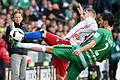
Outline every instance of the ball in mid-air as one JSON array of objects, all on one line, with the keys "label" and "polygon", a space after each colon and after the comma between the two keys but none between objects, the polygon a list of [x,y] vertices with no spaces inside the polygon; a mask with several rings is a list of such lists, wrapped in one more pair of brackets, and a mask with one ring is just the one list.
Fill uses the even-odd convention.
[{"label": "ball in mid-air", "polygon": [[15,28],[11,30],[10,33],[10,39],[13,41],[17,42],[21,42],[23,40],[24,36],[24,32],[19,28]]}]

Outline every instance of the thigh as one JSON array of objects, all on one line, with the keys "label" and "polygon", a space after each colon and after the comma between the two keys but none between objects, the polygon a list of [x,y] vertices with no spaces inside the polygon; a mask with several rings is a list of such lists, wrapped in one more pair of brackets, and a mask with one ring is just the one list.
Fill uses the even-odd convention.
[{"label": "thigh", "polygon": [[72,52],[74,51],[71,45],[65,45],[59,44],[61,45],[55,45],[53,51],[54,49],[54,55],[64,60],[66,60],[70,61],[71,60]]},{"label": "thigh", "polygon": [[21,54],[22,58],[20,66],[20,69],[23,74],[24,74],[24,73],[26,70],[27,63],[27,59],[26,55],[22,55]]},{"label": "thigh", "polygon": [[59,44],[66,44],[71,45],[69,41],[61,38],[55,35],[48,32],[47,31],[45,40],[47,44],[51,46]]},{"label": "thigh", "polygon": [[[62,45],[56,45],[54,48],[55,48],[54,53],[55,54],[53,59],[53,64],[56,67],[56,73],[63,77],[65,76],[66,70],[67,69],[67,64],[69,59],[70,60],[71,57],[71,49],[72,49],[70,45],[67,46],[67,49],[65,47],[66,47],[66,46],[64,47]],[[69,52],[66,54],[64,52],[70,51],[70,52]],[[70,50],[69,49],[70,48]],[[61,48],[62,47],[62,48]],[[65,48],[65,49],[64,48]]]},{"label": "thigh", "polygon": [[20,67],[21,57],[19,54],[12,54],[11,57],[10,61],[11,67],[11,79],[14,80],[18,80],[19,78]]},{"label": "thigh", "polygon": [[71,61],[71,57],[75,57],[72,55],[72,52],[78,48],[82,47],[80,46],[76,46],[68,45],[58,44],[60,45],[55,45],[53,51],[54,51],[54,55],[64,60],[66,60]]},{"label": "thigh", "polygon": [[11,57],[10,61],[11,63],[11,68],[16,69],[18,69],[20,66],[21,61],[22,57],[18,54],[12,54]]},{"label": "thigh", "polygon": [[22,59],[21,63],[24,65],[28,64],[27,63],[27,55],[22,55]]}]

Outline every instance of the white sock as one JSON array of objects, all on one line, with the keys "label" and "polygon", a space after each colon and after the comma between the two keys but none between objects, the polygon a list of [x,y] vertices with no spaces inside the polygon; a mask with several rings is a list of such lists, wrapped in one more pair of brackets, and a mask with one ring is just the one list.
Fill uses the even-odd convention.
[{"label": "white sock", "polygon": [[44,53],[46,49],[47,48],[43,45],[42,45],[31,43],[18,43],[17,46],[21,48],[27,48],[28,49],[33,47],[37,47],[41,48]]}]

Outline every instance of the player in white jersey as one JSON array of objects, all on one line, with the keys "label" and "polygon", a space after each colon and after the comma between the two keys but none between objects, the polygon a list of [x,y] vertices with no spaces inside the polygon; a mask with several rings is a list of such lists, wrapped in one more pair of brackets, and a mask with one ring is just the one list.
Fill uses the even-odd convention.
[{"label": "player in white jersey", "polygon": [[[65,39],[69,39],[71,44],[74,45],[79,45],[89,39],[94,33],[94,31],[95,33],[98,28],[98,26],[94,18],[92,17],[87,17],[87,18],[76,25],[64,38]],[[78,38],[77,40],[76,36],[80,36],[79,40]],[[87,9],[89,9],[88,7]]]},{"label": "player in white jersey", "polygon": [[[63,39],[59,37],[44,30],[42,30],[34,32],[29,32],[24,34],[25,39],[26,38],[35,39],[45,38],[44,39],[48,45],[52,45],[51,46],[59,44],[73,45],[77,45],[83,42],[85,42],[83,41],[89,39],[90,36],[89,35],[93,33],[97,30],[97,26],[98,27],[96,22],[94,18],[96,17],[96,14],[94,10],[90,8],[86,8],[83,12],[81,5],[80,6],[79,4],[80,8],[78,8],[78,12],[79,11],[81,15],[82,21],[77,24],[68,34],[69,35],[66,35],[64,39]],[[68,61],[66,60],[61,59],[55,56],[53,58],[53,64],[56,68],[56,76],[57,74],[56,78],[60,80],[64,80],[64,78],[66,71]],[[82,37],[84,38],[81,38]],[[79,42],[80,41],[82,42]]]}]

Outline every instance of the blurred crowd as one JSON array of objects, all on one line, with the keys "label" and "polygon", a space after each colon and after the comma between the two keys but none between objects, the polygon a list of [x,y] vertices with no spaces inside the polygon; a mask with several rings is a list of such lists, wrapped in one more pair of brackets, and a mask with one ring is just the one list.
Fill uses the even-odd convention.
[{"label": "blurred crowd", "polygon": [[[19,9],[20,11],[23,15],[24,20],[23,21],[24,26],[26,26],[29,32],[33,32],[42,29],[46,29],[47,31],[57,35],[63,38],[68,32],[71,29],[79,22],[81,21],[80,15],[77,10],[78,4],[79,3],[81,3],[82,7],[85,8],[90,7],[88,8],[93,8],[96,12],[97,13],[96,20],[98,23],[99,27],[102,27],[102,25],[99,25],[99,21],[101,13],[106,12],[106,13],[110,12],[114,14],[115,20],[115,24],[113,27],[113,31],[114,45],[113,49],[109,58],[110,62],[110,73],[116,74],[115,73],[117,72],[115,72],[117,68],[117,64],[120,58],[118,55],[120,55],[120,34],[120,0],[82,0],[0,0],[0,34],[2,34],[2,38],[1,36],[0,39],[5,37],[6,35],[3,33],[2,32],[3,28],[5,31],[6,29],[10,24],[12,20],[11,21],[11,16],[13,12],[15,9]],[[33,42],[42,44],[46,44],[44,41],[40,40],[34,40]],[[115,76],[115,75],[111,75],[113,78],[114,80]],[[114,63],[114,66],[111,66],[111,64],[113,65]],[[1,56],[0,58],[1,60]]]}]

